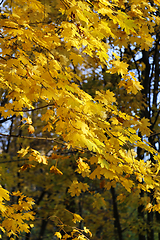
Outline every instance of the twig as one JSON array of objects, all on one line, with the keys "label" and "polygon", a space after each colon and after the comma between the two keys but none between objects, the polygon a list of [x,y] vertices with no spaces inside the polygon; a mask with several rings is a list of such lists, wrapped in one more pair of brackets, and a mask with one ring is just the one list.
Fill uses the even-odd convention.
[{"label": "twig", "polygon": [[52,106],[54,106],[54,104],[47,104],[47,105],[40,107],[39,107],[32,109],[16,110],[12,110],[12,111],[17,112],[26,112],[33,111],[41,109]]},{"label": "twig", "polygon": [[13,115],[12,117],[5,119],[0,120],[0,123],[3,123],[9,120],[13,120],[13,118],[17,115]]},{"label": "twig", "polygon": [[22,136],[16,135],[10,134],[12,135],[0,133],[0,135],[7,137],[10,137],[8,136],[13,137],[28,139],[41,140],[55,141],[56,139],[57,138],[52,138],[38,137],[34,137]]},{"label": "twig", "polygon": [[160,110],[158,110],[157,115],[156,115],[154,123],[152,123],[151,128],[152,130],[157,121],[160,113]]},{"label": "twig", "polygon": [[3,0],[0,2],[0,5],[5,1]]}]

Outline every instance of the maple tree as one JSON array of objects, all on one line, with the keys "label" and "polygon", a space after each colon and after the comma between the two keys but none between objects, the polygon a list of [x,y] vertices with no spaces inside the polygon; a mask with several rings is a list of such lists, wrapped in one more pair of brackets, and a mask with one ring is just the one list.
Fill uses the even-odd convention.
[{"label": "maple tree", "polygon": [[[118,191],[126,191],[138,201],[139,194],[148,193],[147,203],[143,202],[143,207],[150,213],[159,212],[159,153],[155,148],[156,142],[152,141],[153,128],[150,123],[156,121],[158,115],[156,114],[158,90],[158,78],[156,74],[153,107],[149,123],[147,112],[148,108],[146,99],[136,105],[128,100],[129,109],[125,108],[126,99],[142,99],[144,94],[147,99],[150,92],[145,89],[147,82],[137,77],[137,72],[146,71],[147,67],[145,55],[153,45],[155,29],[158,29],[160,19],[158,13],[160,5],[157,1],[108,1],[104,0],[96,1],[48,1],[43,2],[35,0],[31,1],[4,1],[1,13],[1,37],[0,74],[1,99],[0,116],[3,124],[11,120],[10,133],[0,132],[2,139],[8,137],[8,145],[2,141],[4,152],[2,158],[6,156],[8,162],[13,161],[11,166],[5,165],[1,170],[3,178],[0,194],[0,205],[2,216],[1,231],[13,239],[24,231],[28,234],[26,239],[30,237],[29,232],[33,226],[30,221],[27,225],[26,221],[33,220],[33,214],[31,210],[34,200],[36,204],[34,209],[42,219],[43,228],[38,239],[42,239],[47,224],[56,226],[53,232],[58,238],[86,239],[94,233],[94,228],[89,231],[88,227],[92,209],[85,220],[86,227],[81,224],[82,217],[77,212],[76,199],[83,197],[88,205],[90,200],[99,218],[99,232],[105,218],[99,208],[107,208],[105,198],[109,198],[109,189],[114,203],[113,210],[116,218],[115,186],[119,186]],[[99,87],[90,81],[95,70],[107,78],[108,84],[100,83],[101,79],[97,80]],[[17,192],[13,191],[15,187],[5,183],[11,174],[12,169],[17,182]],[[3,203],[9,200],[9,192],[13,192],[10,198],[16,198],[17,202],[9,205]],[[136,55],[139,51],[143,51],[143,61],[136,61]],[[143,160],[144,156],[140,151],[151,156],[147,161]],[[121,231],[118,218],[114,225]],[[92,84],[93,88],[86,89],[87,84]],[[124,195],[120,194],[118,199],[123,201]],[[80,227],[76,227],[76,222],[80,222]],[[47,143],[42,145],[41,140]],[[45,209],[45,214],[40,209]],[[13,129],[13,123],[17,129]],[[118,239],[122,239],[121,233]],[[18,162],[15,166],[14,160]],[[111,219],[110,213],[107,217]],[[18,155],[15,155],[15,148]],[[123,104],[119,102],[123,99]],[[28,195],[32,196],[32,200]]]}]

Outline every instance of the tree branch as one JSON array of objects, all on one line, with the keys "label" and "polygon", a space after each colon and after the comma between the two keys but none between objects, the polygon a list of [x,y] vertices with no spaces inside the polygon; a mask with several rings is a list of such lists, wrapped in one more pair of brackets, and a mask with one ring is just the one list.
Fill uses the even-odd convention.
[{"label": "tree branch", "polygon": [[1,0],[0,5],[5,1],[3,0]]},{"label": "tree branch", "polygon": [[9,120],[11,120],[17,115],[13,115],[12,117],[5,119],[0,120],[0,123],[3,123]]},{"label": "tree branch", "polygon": [[39,107],[32,109],[16,110],[12,110],[15,112],[27,112],[39,110],[47,107],[54,106],[54,104],[47,104],[47,105],[40,107]]},{"label": "tree branch", "polygon": [[57,138],[52,138],[38,137],[32,137],[22,136],[10,134],[12,135],[9,134],[6,134],[0,133],[1,136],[7,137],[11,136],[10,137],[22,138],[26,139],[41,140],[55,141],[56,139]]},{"label": "tree branch", "polygon": [[154,127],[154,126],[156,123],[158,119],[160,112],[160,110],[158,110],[158,112],[153,123],[152,124],[150,129],[152,130]]},{"label": "tree branch", "polygon": [[133,59],[134,63],[136,67],[137,73],[138,71],[138,77],[140,82],[141,77],[140,76],[140,71],[137,63],[135,59],[135,57],[130,47],[130,45],[128,45],[128,48],[130,52]]}]

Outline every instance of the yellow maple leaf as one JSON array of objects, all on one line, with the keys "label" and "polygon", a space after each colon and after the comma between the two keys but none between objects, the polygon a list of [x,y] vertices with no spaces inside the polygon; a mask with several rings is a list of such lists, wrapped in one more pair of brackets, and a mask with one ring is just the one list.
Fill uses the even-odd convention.
[{"label": "yellow maple leaf", "polygon": [[83,63],[83,59],[82,56],[73,52],[70,53],[70,58],[73,62],[74,66],[75,65],[81,64],[80,65]]},{"label": "yellow maple leaf", "polygon": [[51,166],[50,171],[50,173],[55,173],[57,176],[57,174],[62,175],[64,174],[56,167],[55,166]]},{"label": "yellow maple leaf", "polygon": [[130,79],[129,79],[126,84],[125,87],[127,91],[127,93],[133,92],[131,93],[136,94],[137,94],[137,92],[143,89],[143,87],[140,83],[140,82],[136,80],[137,81]]},{"label": "yellow maple leaf", "polygon": [[63,240],[67,240],[68,238],[72,238],[70,237],[72,236],[66,233],[67,234],[63,235]]},{"label": "yellow maple leaf", "polygon": [[29,116],[28,118],[23,118],[22,121],[26,121],[26,124],[32,124],[32,120]]},{"label": "yellow maple leaf", "polygon": [[92,236],[92,234],[89,229],[87,229],[84,225],[84,232],[88,234],[88,232],[91,238]]},{"label": "yellow maple leaf", "polygon": [[0,186],[0,201],[1,203],[4,199],[5,200],[9,201],[10,197],[9,199],[9,192]]},{"label": "yellow maple leaf", "polygon": [[90,174],[89,178],[92,179],[96,178],[96,175],[99,180],[101,177],[101,169],[103,169],[99,166]]},{"label": "yellow maple leaf", "polygon": [[72,220],[74,223],[79,222],[83,220],[84,220],[81,216],[77,214],[73,214],[74,218]]},{"label": "yellow maple leaf", "polygon": [[106,161],[107,160],[101,157],[99,157],[98,160],[98,162],[102,168],[104,168],[108,169],[109,167],[109,163]]},{"label": "yellow maple leaf", "polygon": [[76,171],[81,174],[82,174],[83,178],[84,177],[88,176],[90,172],[90,168],[88,164],[84,162],[82,158],[79,158],[78,162],[77,160],[78,168]]},{"label": "yellow maple leaf", "polygon": [[38,155],[36,158],[39,163],[42,163],[46,165],[48,164],[47,157],[45,156]]},{"label": "yellow maple leaf", "polygon": [[83,190],[84,192],[88,190],[89,187],[87,183],[78,182],[77,180],[74,180],[69,189],[68,192],[70,192],[72,197],[76,195],[79,196],[80,195]]},{"label": "yellow maple leaf", "polygon": [[62,236],[60,232],[56,232],[54,235],[58,237],[60,240],[62,237]]},{"label": "yellow maple leaf", "polygon": [[28,130],[29,133],[32,134],[36,131],[35,130],[33,126],[31,125],[29,125]]},{"label": "yellow maple leaf", "polygon": [[36,166],[29,164],[23,164],[25,165],[21,166],[19,171],[24,171],[29,168],[34,167]]},{"label": "yellow maple leaf", "polygon": [[117,198],[118,201],[123,202],[126,198],[126,196],[125,195],[121,193],[121,194],[118,195]]},{"label": "yellow maple leaf", "polygon": [[149,136],[151,132],[151,130],[149,128],[151,124],[150,125],[149,119],[148,119],[144,117],[143,117],[137,126],[138,126],[140,131],[141,131],[142,135],[144,135]]},{"label": "yellow maple leaf", "polygon": [[114,179],[116,176],[116,174],[112,171],[105,169],[107,168],[102,168],[100,172],[102,176],[103,175],[106,177],[104,178],[110,179]]},{"label": "yellow maple leaf", "polygon": [[93,205],[93,208],[100,209],[102,206],[105,210],[106,208],[106,203],[104,199],[101,195],[100,193],[96,193],[98,194],[94,194],[94,201],[92,205]]},{"label": "yellow maple leaf", "polygon": [[5,229],[4,228],[0,226],[0,230],[4,233],[5,233]]},{"label": "yellow maple leaf", "polygon": [[145,210],[148,210],[146,211],[151,212],[151,211],[153,207],[154,206],[150,203],[148,203],[145,208]]},{"label": "yellow maple leaf", "polygon": [[128,192],[131,192],[131,188],[132,188],[134,184],[132,180],[121,178],[121,184],[125,187]]},{"label": "yellow maple leaf", "polygon": [[26,149],[22,148],[20,148],[22,149],[17,152],[21,157],[24,157],[29,151],[29,145]]},{"label": "yellow maple leaf", "polygon": [[82,235],[77,236],[79,237],[72,239],[75,240],[86,240],[86,236]]},{"label": "yellow maple leaf", "polygon": [[143,176],[139,175],[141,174],[136,173],[137,177],[136,175],[136,179],[140,182],[144,181],[143,180]]},{"label": "yellow maple leaf", "polygon": [[106,72],[110,72],[112,74],[117,73],[122,75],[122,77],[126,74],[128,73],[128,66],[130,66],[126,63],[122,62],[118,60],[112,60],[109,62],[113,65],[111,69]]},{"label": "yellow maple leaf", "polygon": [[97,97],[96,95],[95,100],[97,100],[105,104],[105,105],[112,104],[114,102],[116,102],[115,94],[109,90],[106,90],[106,92],[102,91],[101,92],[97,91],[96,90]]}]

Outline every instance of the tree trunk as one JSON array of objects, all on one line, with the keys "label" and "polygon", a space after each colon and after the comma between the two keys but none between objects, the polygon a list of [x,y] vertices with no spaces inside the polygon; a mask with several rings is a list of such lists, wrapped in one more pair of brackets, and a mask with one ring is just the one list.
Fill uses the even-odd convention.
[{"label": "tree trunk", "polygon": [[112,195],[113,207],[114,224],[114,225],[116,237],[117,235],[119,240],[123,240],[122,231],[120,223],[120,219],[118,211],[117,202],[116,197],[115,190],[112,186],[111,189],[111,191],[110,189]]},{"label": "tree trunk", "polygon": [[[144,221],[145,221],[144,218],[144,206],[142,203],[138,208],[138,219]],[[141,233],[141,229],[139,229],[139,240],[145,240],[146,239],[144,234]],[[144,197],[144,191],[142,190],[141,189],[140,198]]]},{"label": "tree trunk", "polygon": [[37,240],[42,240],[43,239],[46,228],[48,221],[44,219],[43,218],[41,225],[39,236]]}]

